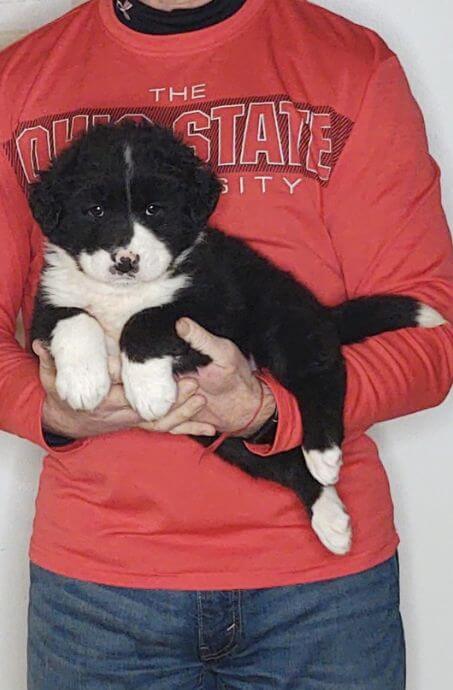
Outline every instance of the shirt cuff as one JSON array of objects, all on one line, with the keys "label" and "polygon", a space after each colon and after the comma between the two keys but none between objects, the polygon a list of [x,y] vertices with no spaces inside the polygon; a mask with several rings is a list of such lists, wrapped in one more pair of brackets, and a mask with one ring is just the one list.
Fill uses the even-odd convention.
[{"label": "shirt cuff", "polygon": [[67,437],[52,433],[47,431],[43,428],[42,430],[43,438],[47,445],[51,447],[60,447],[68,445],[74,442],[75,440]]},{"label": "shirt cuff", "polygon": [[278,415],[278,421],[275,436],[272,443],[262,444],[251,443],[244,441],[246,447],[254,454],[264,457],[270,456],[293,449],[302,444],[302,437],[303,433],[301,417],[297,401],[293,395],[288,391],[266,370],[256,371],[256,376],[268,386],[274,396],[276,403]]}]

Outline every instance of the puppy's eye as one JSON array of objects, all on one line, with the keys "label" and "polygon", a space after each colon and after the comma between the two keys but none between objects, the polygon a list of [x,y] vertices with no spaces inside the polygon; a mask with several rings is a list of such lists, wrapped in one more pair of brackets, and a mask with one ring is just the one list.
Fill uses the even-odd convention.
[{"label": "puppy's eye", "polygon": [[156,215],[157,212],[161,210],[161,207],[157,204],[152,203],[154,204],[150,204],[147,206],[145,211],[146,215],[151,216]]},{"label": "puppy's eye", "polygon": [[91,216],[95,218],[99,218],[103,216],[104,216],[104,210],[102,206],[98,205],[90,207],[87,211],[87,213]]}]

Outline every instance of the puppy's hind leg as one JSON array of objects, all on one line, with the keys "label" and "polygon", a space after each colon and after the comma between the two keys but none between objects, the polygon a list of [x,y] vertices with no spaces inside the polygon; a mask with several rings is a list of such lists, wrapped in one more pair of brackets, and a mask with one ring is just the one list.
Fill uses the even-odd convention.
[{"label": "puppy's hind leg", "polygon": [[[254,478],[259,478],[274,482],[292,490],[297,496],[305,508],[311,521],[312,528],[324,546],[330,551],[338,555],[345,555],[350,549],[352,537],[350,519],[334,487],[323,487],[312,475],[307,468],[300,447],[265,458],[253,454],[239,438],[227,438],[215,452],[223,459],[241,469]],[[196,440],[204,446],[210,445],[213,440],[196,436]]]},{"label": "puppy's hind leg", "polygon": [[303,452],[308,467],[312,475],[324,486],[335,484],[338,480],[342,461],[342,454],[341,447],[343,439],[343,414],[345,390],[345,373],[343,360],[339,359],[334,366],[323,372],[309,374],[304,377],[297,396],[302,413],[303,429]]},{"label": "puppy's hind leg", "polygon": [[319,497],[312,507],[312,527],[320,540],[328,550],[338,555],[344,555],[350,551],[352,540],[352,535],[350,518],[343,505],[334,486],[323,487]]}]

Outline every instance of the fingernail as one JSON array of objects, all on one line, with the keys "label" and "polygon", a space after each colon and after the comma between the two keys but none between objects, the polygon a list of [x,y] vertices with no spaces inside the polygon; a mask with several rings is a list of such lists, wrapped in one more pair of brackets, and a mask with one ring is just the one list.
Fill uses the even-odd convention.
[{"label": "fingernail", "polygon": [[178,334],[182,336],[187,336],[190,330],[190,328],[188,320],[183,318],[183,319],[178,320],[176,327]]}]

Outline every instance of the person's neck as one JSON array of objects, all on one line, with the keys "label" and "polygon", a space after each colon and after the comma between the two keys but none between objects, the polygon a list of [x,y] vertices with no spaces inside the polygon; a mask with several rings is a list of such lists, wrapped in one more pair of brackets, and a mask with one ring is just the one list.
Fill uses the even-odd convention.
[{"label": "person's neck", "polygon": [[201,7],[212,1],[210,0],[138,0],[142,3],[154,9],[165,11],[170,11],[180,9],[191,9]]},{"label": "person's neck", "polygon": [[240,10],[247,0],[111,0],[118,20],[132,30],[143,34],[154,35],[166,35],[186,33],[204,29],[224,21]]}]

